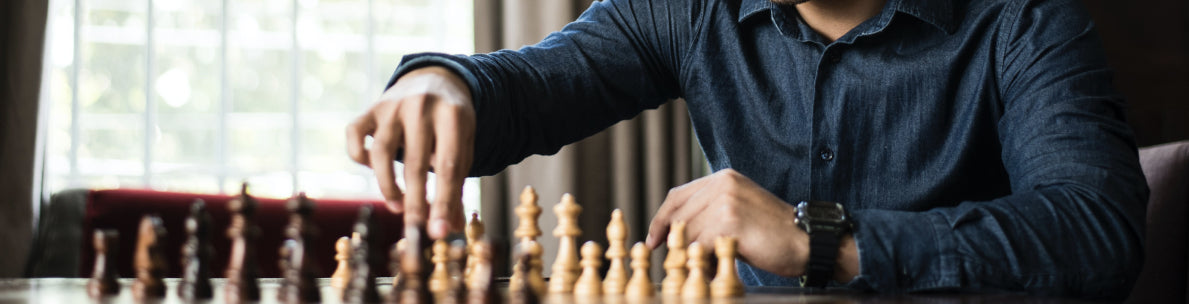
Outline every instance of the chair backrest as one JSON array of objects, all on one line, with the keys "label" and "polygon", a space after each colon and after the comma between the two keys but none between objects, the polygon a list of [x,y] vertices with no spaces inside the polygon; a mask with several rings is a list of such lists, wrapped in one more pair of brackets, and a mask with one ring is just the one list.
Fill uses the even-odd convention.
[{"label": "chair backrest", "polygon": [[1139,157],[1151,192],[1149,200],[1146,220],[1145,257],[1144,267],[1128,300],[1129,303],[1189,303],[1186,293],[1189,283],[1186,276],[1189,271],[1189,233],[1187,233],[1189,222],[1189,140],[1139,149]]},{"label": "chair backrest", "polygon": [[[165,253],[170,264],[168,276],[177,277],[180,273],[180,251],[185,240],[184,222],[189,212],[189,207],[195,199],[204,199],[212,218],[212,243],[216,253],[212,264],[213,276],[222,277],[228,259],[230,242],[225,233],[231,216],[226,204],[234,197],[221,195],[208,195],[141,190],[98,190],[89,192],[82,227],[81,253],[78,274],[88,276],[94,263],[94,250],[89,239],[95,229],[116,229],[120,235],[117,267],[122,277],[131,277],[137,227],[143,214],[155,214],[160,216],[167,230]],[[323,276],[329,276],[335,266],[335,243],[339,237],[350,235],[360,207],[370,205],[374,207],[373,220],[377,230],[373,235],[371,250],[381,258],[373,260],[372,269],[378,269],[381,276],[389,273],[386,266],[388,249],[401,236],[402,216],[386,211],[383,202],[322,199],[315,199],[317,206],[313,218],[319,234],[314,241],[315,257]],[[285,237],[283,232],[288,222],[289,213],[285,210],[285,200],[259,198],[256,220],[261,230],[261,237],[257,245],[258,260],[262,277],[279,277],[278,250]]]}]

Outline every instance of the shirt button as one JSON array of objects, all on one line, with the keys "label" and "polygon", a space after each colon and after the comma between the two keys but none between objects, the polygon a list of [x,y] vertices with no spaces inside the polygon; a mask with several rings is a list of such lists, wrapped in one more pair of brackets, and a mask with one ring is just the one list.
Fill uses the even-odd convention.
[{"label": "shirt button", "polygon": [[825,161],[830,161],[834,159],[834,153],[832,150],[828,149],[822,149],[820,153],[820,158]]}]

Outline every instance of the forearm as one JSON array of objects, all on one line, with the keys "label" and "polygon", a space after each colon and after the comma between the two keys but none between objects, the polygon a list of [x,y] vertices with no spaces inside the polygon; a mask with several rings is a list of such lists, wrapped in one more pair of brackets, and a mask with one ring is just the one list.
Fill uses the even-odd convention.
[{"label": "forearm", "polygon": [[[1028,193],[1018,194],[987,202],[966,202],[956,206],[919,212],[864,210],[853,212],[857,225],[855,237],[862,269],[852,286],[888,292],[904,292],[938,290],[960,290],[982,292],[1005,290],[1024,291],[1031,293],[1099,298],[1126,295],[1142,263],[1141,239],[1143,205],[1138,196],[1121,200],[1073,186],[1057,186]],[[1135,190],[1135,185],[1113,185],[1122,189]]]},{"label": "forearm", "polygon": [[513,51],[507,50],[470,56],[459,56],[440,54],[419,54],[406,56],[393,79],[411,69],[427,65],[442,65],[459,74],[467,83],[472,94],[477,117],[474,160],[471,176],[492,174],[533,154],[554,154],[563,146],[594,134],[621,120],[631,118],[643,110],[656,107],[677,95],[676,81],[672,75],[679,58],[658,56],[676,54],[666,49],[680,45],[665,40],[679,37],[657,37],[656,24],[689,24],[685,21],[655,17],[670,15],[653,11],[688,5],[680,1],[667,6],[648,7],[640,1],[605,1],[594,4],[578,21],[547,37],[540,43]]}]

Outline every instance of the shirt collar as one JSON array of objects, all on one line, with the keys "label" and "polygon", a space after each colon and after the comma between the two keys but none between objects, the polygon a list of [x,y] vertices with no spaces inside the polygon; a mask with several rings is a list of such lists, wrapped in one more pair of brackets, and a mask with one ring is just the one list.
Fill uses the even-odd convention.
[{"label": "shirt collar", "polygon": [[[905,1],[897,0],[889,0],[891,5],[886,6],[895,10],[915,17],[940,29],[947,33],[951,34],[956,30],[955,17],[952,0],[909,0]],[[742,0],[739,11],[738,22],[742,22],[752,16],[762,12],[778,9],[777,5],[768,0]]]}]

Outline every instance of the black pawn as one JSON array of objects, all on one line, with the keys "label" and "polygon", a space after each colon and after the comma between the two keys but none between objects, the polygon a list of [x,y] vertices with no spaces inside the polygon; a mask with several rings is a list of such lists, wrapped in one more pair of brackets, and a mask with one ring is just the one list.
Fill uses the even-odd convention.
[{"label": "black pawn", "polygon": [[227,235],[231,242],[231,248],[225,275],[227,280],[224,286],[225,302],[230,303],[237,303],[260,300],[260,290],[257,280],[259,276],[256,253],[256,243],[260,235],[260,230],[255,223],[255,214],[257,206],[257,201],[247,193],[247,183],[243,183],[241,190],[241,195],[229,202],[228,208],[232,215],[231,222],[227,230]]},{"label": "black pawn", "polygon": [[321,301],[320,291],[316,281],[318,274],[313,253],[312,242],[317,233],[310,219],[315,209],[315,203],[306,197],[303,192],[287,201],[286,207],[290,213],[290,221],[285,233],[288,238],[280,251],[281,255],[282,287],[277,296],[280,301],[290,303],[305,303]]},{"label": "black pawn", "polygon": [[177,290],[178,296],[185,300],[208,299],[213,298],[212,286],[210,282],[211,273],[210,266],[212,262],[213,248],[210,242],[210,226],[211,218],[203,200],[197,199],[191,206],[190,214],[187,218],[185,224],[187,238],[182,250],[182,278]]},{"label": "black pawn", "polygon": [[370,233],[373,229],[372,222],[372,209],[369,205],[360,208],[358,216],[353,228],[353,234],[350,242],[351,254],[348,260],[348,266],[351,270],[351,277],[343,294],[343,302],[356,303],[364,302],[373,303],[381,300],[375,284],[376,274],[370,268],[373,257],[370,251]]},{"label": "black pawn", "polygon": [[167,290],[163,279],[167,270],[167,263],[164,254],[164,248],[166,233],[162,220],[158,216],[152,215],[145,215],[140,224],[137,239],[137,246],[134,258],[134,266],[136,273],[136,279],[131,287],[135,299],[160,299],[166,296]]},{"label": "black pawn", "polygon": [[120,290],[119,281],[118,283],[119,275],[115,264],[118,251],[118,242],[119,236],[117,230],[95,230],[93,236],[93,244],[95,251],[95,261],[92,276],[87,285],[87,291],[90,296],[95,297],[114,295],[118,294]]}]

